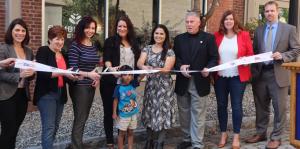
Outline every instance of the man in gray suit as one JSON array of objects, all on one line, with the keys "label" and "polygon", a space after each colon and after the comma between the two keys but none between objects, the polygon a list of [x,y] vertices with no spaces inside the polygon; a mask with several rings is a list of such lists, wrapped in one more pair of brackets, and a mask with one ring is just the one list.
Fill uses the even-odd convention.
[{"label": "man in gray suit", "polygon": [[269,121],[270,109],[271,100],[274,111],[274,121],[273,130],[270,135],[270,139],[266,147],[271,149],[278,148],[281,144],[281,136],[285,125],[288,96],[288,89],[290,82],[289,71],[286,70],[280,65],[284,62],[294,61],[300,53],[300,44],[297,37],[296,28],[293,26],[279,22],[278,19],[279,14],[278,5],[275,1],[269,1],[264,6],[264,12],[267,22],[263,25],[257,28],[254,34],[254,39],[253,43],[254,53],[257,54],[272,51],[273,53],[272,57],[274,60],[269,62],[259,63],[251,65],[252,79],[252,85],[256,110],[256,134],[252,137],[246,140],[247,143],[253,143],[266,140],[267,139],[266,135]]}]

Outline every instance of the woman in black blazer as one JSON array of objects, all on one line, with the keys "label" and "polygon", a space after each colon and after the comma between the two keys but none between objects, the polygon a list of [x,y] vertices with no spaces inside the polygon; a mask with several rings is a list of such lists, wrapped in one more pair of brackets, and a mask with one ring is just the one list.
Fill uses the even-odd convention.
[{"label": "woman in black blazer", "polygon": [[[21,70],[10,66],[5,68],[0,69],[0,121],[1,125],[0,146],[1,148],[10,149],[14,149],[17,135],[19,128],[23,121],[25,117],[27,110],[29,95],[29,80],[32,80],[34,73],[34,71],[30,69],[23,69]],[[21,59],[32,60],[33,56],[32,54],[32,50],[26,46],[30,41],[28,29],[26,23],[21,19],[19,18],[12,21],[7,30],[5,37],[5,44],[0,46],[0,61],[9,58],[17,58]]]},{"label": "woman in black blazer", "polygon": [[[115,30],[117,30],[116,35],[112,36],[105,40],[103,58],[105,65],[103,70],[109,69],[107,71],[117,71],[118,67],[124,65],[128,65],[132,67],[132,68],[136,68],[136,64],[138,59],[140,55],[140,50],[137,43],[135,36],[133,24],[132,24],[130,19],[126,16],[121,16],[116,22]],[[100,82],[101,85],[100,88],[101,97],[103,102],[104,114],[104,125],[108,148],[113,148],[113,120],[112,116],[113,112],[113,93],[116,85],[118,81],[118,76],[110,75],[103,75]]]},{"label": "woman in black blazer", "polygon": [[[43,149],[52,149],[56,133],[58,129],[59,124],[62,114],[64,106],[67,100],[67,96],[66,83],[69,79],[76,79],[72,74],[62,74],[47,72],[43,72],[39,71],[37,74],[36,84],[33,103],[37,106],[40,112],[42,127],[42,145]],[[54,26],[48,30],[48,46],[43,46],[39,48],[36,57],[36,61],[43,64],[62,69],[67,69],[67,64],[65,56],[60,52],[64,44],[64,40],[66,37],[66,32],[64,28],[60,26]]]}]

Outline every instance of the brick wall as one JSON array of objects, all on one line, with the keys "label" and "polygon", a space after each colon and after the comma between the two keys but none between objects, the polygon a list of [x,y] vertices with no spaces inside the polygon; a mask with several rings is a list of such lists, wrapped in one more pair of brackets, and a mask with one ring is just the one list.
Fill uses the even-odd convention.
[{"label": "brick wall", "polygon": [[[216,9],[213,15],[209,20],[207,24],[207,31],[211,33],[218,31],[221,18],[223,14],[226,10],[231,10],[235,11],[235,12],[239,18],[241,23],[243,23],[244,15],[244,4],[245,0],[220,0],[219,6]],[[208,9],[210,8],[212,1],[213,0],[208,0]]]},{"label": "brick wall", "polygon": [[[22,0],[21,5],[21,15],[25,22],[27,23],[30,35],[30,40],[29,47],[32,48],[33,52],[36,53],[37,49],[41,46],[42,36],[42,0]],[[30,89],[31,97],[32,97],[34,90],[35,85],[35,81],[31,81],[30,84]],[[33,106],[32,102],[29,102],[28,111],[34,111],[38,109],[34,106]]]},{"label": "brick wall", "polygon": [[244,15],[245,5],[245,1],[243,0],[234,0],[233,5],[233,11],[236,13],[239,20],[242,25],[244,22]]},{"label": "brick wall", "polygon": [[5,30],[5,14],[6,16],[5,11],[5,0],[0,0],[0,43],[4,42]]},{"label": "brick wall", "polygon": [[26,23],[27,23],[30,35],[30,42],[29,47],[33,49],[34,53],[41,45],[42,35],[42,0],[22,0],[21,5],[21,10],[22,8],[21,15],[22,17]]}]

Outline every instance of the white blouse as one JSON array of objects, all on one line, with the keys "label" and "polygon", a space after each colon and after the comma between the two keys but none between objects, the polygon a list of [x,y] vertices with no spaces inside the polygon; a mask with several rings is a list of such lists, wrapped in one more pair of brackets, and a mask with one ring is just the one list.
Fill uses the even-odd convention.
[{"label": "white blouse", "polygon": [[120,66],[125,65],[127,65],[133,68],[134,70],[134,55],[131,49],[131,47],[126,48],[122,46],[120,46]]},{"label": "white blouse", "polygon": [[[237,35],[236,35],[231,38],[227,38],[225,35],[219,47],[220,63],[221,64],[237,59],[238,50]],[[238,69],[237,67],[233,67],[228,69],[222,70],[218,72],[219,76],[226,77],[231,77],[238,76]]]}]

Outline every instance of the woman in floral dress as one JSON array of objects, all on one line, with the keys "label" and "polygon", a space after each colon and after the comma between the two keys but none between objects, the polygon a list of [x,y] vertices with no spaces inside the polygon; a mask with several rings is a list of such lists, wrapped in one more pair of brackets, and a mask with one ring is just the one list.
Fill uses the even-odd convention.
[{"label": "woman in floral dress", "polygon": [[147,129],[147,142],[145,148],[148,149],[163,149],[164,141],[166,130],[172,128],[175,122],[175,102],[176,104],[175,96],[173,88],[173,81],[171,76],[170,71],[173,67],[175,63],[175,55],[171,47],[169,39],[169,34],[167,28],[163,25],[159,25],[152,30],[152,35],[150,45],[146,46],[143,50],[137,64],[140,69],[146,70],[153,69],[157,69],[161,70],[161,73],[158,73],[147,75],[147,80],[145,88],[144,101],[143,105],[142,120],[144,124]]}]

